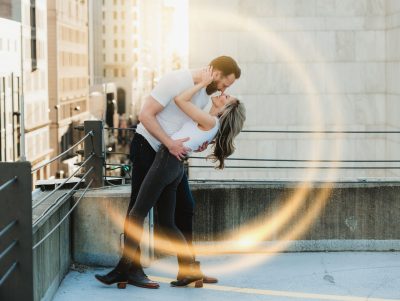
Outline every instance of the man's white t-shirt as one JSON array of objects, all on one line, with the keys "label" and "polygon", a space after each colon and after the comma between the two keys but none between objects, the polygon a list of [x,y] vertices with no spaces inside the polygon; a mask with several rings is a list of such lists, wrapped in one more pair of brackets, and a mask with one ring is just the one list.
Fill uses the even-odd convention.
[{"label": "man's white t-shirt", "polygon": [[[188,116],[176,106],[174,98],[186,90],[194,86],[192,75],[190,70],[177,70],[169,73],[162,77],[150,94],[153,98],[161,104],[164,108],[161,112],[156,115],[156,117],[161,127],[166,133],[168,136],[172,136],[176,132],[182,127],[184,123],[191,120],[189,116]],[[142,135],[149,143],[156,152],[162,144],[146,130],[141,122],[137,127],[136,132]],[[192,101],[193,104],[202,109],[208,104],[210,97],[203,88],[193,96]]]}]

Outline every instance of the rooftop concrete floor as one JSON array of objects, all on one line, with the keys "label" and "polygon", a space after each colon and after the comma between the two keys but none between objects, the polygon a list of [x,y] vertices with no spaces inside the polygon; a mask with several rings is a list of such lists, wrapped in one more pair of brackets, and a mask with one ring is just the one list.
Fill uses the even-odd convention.
[{"label": "rooftop concrete floor", "polygon": [[[162,259],[154,262],[145,272],[154,280],[159,281],[161,285],[160,289],[152,290],[129,286],[123,290],[118,289],[114,286],[105,286],[95,280],[94,274],[107,272],[111,269],[99,268],[86,268],[83,272],[71,271],[63,281],[53,301],[92,300],[100,301],[105,300],[172,300],[176,301],[185,300],[200,300],[204,301],[225,300],[274,300],[278,301],[313,300],[352,300],[356,301],[367,300],[371,301],[400,300],[400,252],[315,252],[313,253],[281,253],[274,256],[259,254],[207,256],[200,256],[203,271],[220,279],[219,284],[207,285],[200,289],[190,287],[186,288],[176,288],[170,287],[169,283],[176,274],[176,260],[172,257]],[[170,266],[168,270],[160,269],[165,265]]]}]

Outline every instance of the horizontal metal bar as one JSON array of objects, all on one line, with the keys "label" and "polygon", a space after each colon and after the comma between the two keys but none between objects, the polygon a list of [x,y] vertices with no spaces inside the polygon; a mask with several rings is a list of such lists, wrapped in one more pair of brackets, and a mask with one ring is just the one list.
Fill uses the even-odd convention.
[{"label": "horizontal metal bar", "polygon": [[88,132],[85,136],[72,146],[62,153],[61,153],[55,157],[46,162],[42,164],[38,167],[34,169],[33,169],[31,173],[33,173],[47,165],[53,162],[66,154],[71,150],[77,146],[83,141],[90,136],[93,136],[93,131]]},{"label": "horizontal metal bar", "polygon": [[0,186],[0,191],[4,190],[5,189],[12,184],[17,180],[17,176],[15,176],[15,177],[9,180]]},{"label": "horizontal metal bar", "polygon": [[114,163],[105,163],[106,166],[131,166],[128,164]]},{"label": "horizontal metal bar", "polygon": [[107,152],[107,156],[108,154],[119,155],[124,155],[128,156],[131,154],[120,152]]},{"label": "horizontal metal bar", "polygon": [[[344,131],[324,130],[326,131],[320,130],[321,131],[316,130],[312,131],[313,130],[243,130],[240,132],[245,133],[284,133],[307,134],[318,134],[316,133],[323,134],[400,134],[400,131],[378,131],[380,130],[372,131],[358,131],[352,130]],[[136,131],[136,128],[130,128],[110,127],[106,127],[103,129],[110,130],[119,130]]]},{"label": "horizontal metal bar", "polygon": [[70,176],[63,182],[58,186],[51,192],[42,199],[36,203],[32,206],[32,209],[34,209],[44,202],[46,200],[51,196],[63,186],[75,175],[76,175],[79,170],[86,165],[89,160],[95,155],[93,154],[91,154]]},{"label": "horizontal metal bar", "polygon": [[34,250],[40,245],[56,230],[64,221],[71,213],[76,207],[79,203],[80,201],[86,193],[88,189],[91,185],[93,181],[93,179],[92,179],[87,186],[82,194],[73,206],[68,212],[54,228],[43,238],[36,244],[34,245],[32,249]]},{"label": "horizontal metal bar", "polygon": [[112,127],[104,127],[105,130],[121,130],[132,131],[136,131],[136,128],[128,128]]},{"label": "horizontal metal bar", "polygon": [[13,227],[17,224],[17,220],[14,220],[12,221],[0,231],[0,238],[4,235]]},{"label": "horizontal metal bar", "polygon": [[[224,166],[225,169],[229,168],[244,169],[400,169],[400,165],[399,167],[354,167],[342,166],[338,167],[318,166],[266,166]],[[201,166],[197,165],[193,166],[189,165],[190,168],[215,168],[215,166]]]},{"label": "horizontal metal bar", "polygon": [[240,132],[247,133],[296,133],[303,134],[301,133],[308,134],[318,133],[333,134],[400,134],[400,131],[336,131],[330,130],[324,131],[298,130],[243,130]]},{"label": "horizontal metal bar", "polygon": [[18,240],[13,240],[13,241],[4,251],[0,253],[0,261],[9,253],[18,242]]},{"label": "horizontal metal bar", "polygon": [[111,171],[123,168],[122,166],[114,166],[116,167],[111,167],[105,170],[110,170]]},{"label": "horizontal metal bar", "polygon": [[[244,161],[265,162],[301,162],[322,163],[375,163],[400,163],[400,160],[331,160],[323,159],[319,160],[297,159],[270,159],[248,158],[227,158],[224,160],[229,161]],[[196,156],[190,156],[192,157],[188,157],[188,159],[207,159],[206,157]]]},{"label": "horizontal metal bar", "polygon": [[6,272],[0,280],[0,287],[1,287],[9,276],[16,268],[18,264],[18,263],[19,262],[15,261]]},{"label": "horizontal metal bar", "polygon": [[86,177],[89,173],[93,171],[94,168],[92,166],[73,187],[65,194],[56,199],[56,200],[53,204],[53,205],[46,209],[37,219],[33,226],[34,227],[39,223],[40,223],[42,219],[47,213],[50,210],[57,204],[61,201],[60,200],[64,201],[64,200],[72,195],[71,193],[73,192]]}]

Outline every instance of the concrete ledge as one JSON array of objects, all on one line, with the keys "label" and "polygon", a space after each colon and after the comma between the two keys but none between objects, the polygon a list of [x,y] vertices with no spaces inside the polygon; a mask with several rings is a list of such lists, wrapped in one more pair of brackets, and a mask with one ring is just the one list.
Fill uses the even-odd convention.
[{"label": "concrete ledge", "polygon": [[[196,244],[207,244],[211,246],[228,245],[230,240],[234,240],[239,231],[254,221],[268,223],[283,207],[296,208],[285,222],[281,229],[276,229],[260,243],[261,249],[273,245],[275,241],[280,241],[285,238],[284,234],[294,230],[303,217],[307,215],[315,204],[319,204],[318,194],[327,194],[326,201],[321,205],[321,209],[304,233],[291,243],[282,251],[289,252],[316,251],[387,251],[400,250],[400,183],[336,183],[332,185],[328,183],[312,183],[307,185],[303,183],[281,182],[260,184],[238,183],[211,184],[207,183],[190,184],[196,201],[194,224],[194,237]],[[118,261],[121,248],[120,235],[123,231],[123,223],[130,197],[130,186],[126,185],[89,191],[74,212],[73,219],[73,258],[78,262],[89,265],[112,266]],[[293,197],[300,187],[308,190],[301,199],[301,204],[297,208]],[[250,252],[258,252],[253,248]],[[146,239],[152,240],[148,235]],[[238,251],[233,249],[233,253]]]},{"label": "concrete ledge", "polygon": [[[294,183],[260,184],[202,184],[192,185],[192,191],[196,201],[194,237],[196,241],[220,241],[231,240],[250,223],[266,225],[285,208],[289,211],[284,217],[262,230],[269,234],[265,241],[285,239],[285,234],[296,231],[303,219],[316,207],[321,206],[310,225],[297,239],[306,241],[357,240],[361,241],[384,240],[400,240],[400,183],[381,184],[375,183],[345,183],[334,184],[330,187],[330,183],[314,183],[308,184]],[[298,196],[299,189],[305,189],[305,194]],[[281,220],[283,225],[279,228],[274,225]],[[319,198],[323,194],[327,198]]]},{"label": "concrete ledge", "polygon": [[[72,251],[72,256],[73,260],[79,263],[92,266],[113,266],[118,262],[122,250],[123,242],[123,230],[124,222],[130,198],[130,185],[125,185],[121,186],[113,186],[89,190],[81,200],[73,213],[72,228],[73,232]],[[147,217],[144,226],[143,241],[141,248],[143,265],[148,265],[152,257],[152,253],[148,246],[152,242],[150,233],[152,228]],[[81,193],[76,193],[74,199],[78,199]]]}]

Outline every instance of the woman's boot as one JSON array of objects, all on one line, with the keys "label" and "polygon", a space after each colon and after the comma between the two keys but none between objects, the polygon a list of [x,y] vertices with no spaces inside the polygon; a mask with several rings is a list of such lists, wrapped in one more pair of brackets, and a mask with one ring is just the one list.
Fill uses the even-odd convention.
[{"label": "woman's boot", "polygon": [[183,287],[189,285],[189,284],[194,282],[195,283],[195,287],[198,288],[203,287],[203,275],[200,269],[200,267],[199,262],[195,261],[194,261],[190,263],[181,268],[180,269],[180,273],[179,277],[177,281],[173,281],[171,282],[171,286],[179,287]]},{"label": "woman's boot", "polygon": [[[208,276],[207,276],[200,270],[203,276],[203,283],[209,284],[213,284],[218,283],[218,279],[214,277]],[[182,262],[183,261],[179,259],[179,256],[178,259],[179,268],[177,276],[177,280],[182,280],[180,279],[184,278],[184,274],[183,270],[184,270]],[[195,261],[198,262],[200,265],[200,262],[199,261]]]}]

